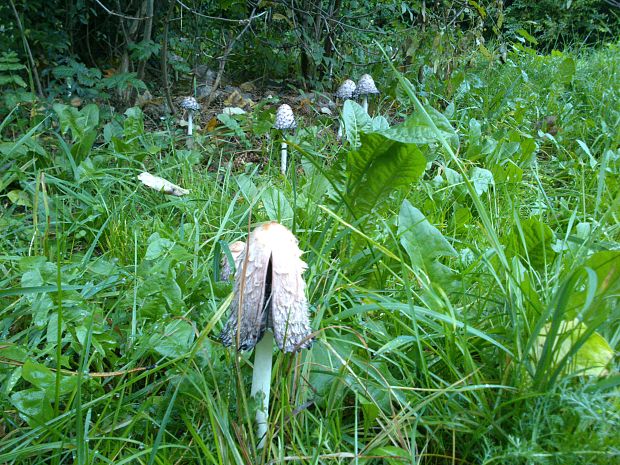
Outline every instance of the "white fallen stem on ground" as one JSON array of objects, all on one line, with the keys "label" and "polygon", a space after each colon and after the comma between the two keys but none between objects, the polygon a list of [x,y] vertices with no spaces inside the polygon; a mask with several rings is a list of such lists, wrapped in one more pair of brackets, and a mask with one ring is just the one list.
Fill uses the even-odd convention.
[{"label": "white fallen stem on ground", "polygon": [[147,172],[144,172],[138,175],[138,179],[146,186],[153,189],[164,193],[169,195],[180,196],[187,195],[190,191],[172,183],[169,181],[163,178],[155,176]]},{"label": "white fallen stem on ground", "polygon": [[269,403],[272,366],[272,359],[274,338],[272,331],[266,331],[261,340],[255,347],[253,376],[252,380],[251,395],[252,398],[257,397],[260,402],[257,408],[256,414],[257,434],[259,440],[258,449],[263,449],[265,445],[268,426]]}]

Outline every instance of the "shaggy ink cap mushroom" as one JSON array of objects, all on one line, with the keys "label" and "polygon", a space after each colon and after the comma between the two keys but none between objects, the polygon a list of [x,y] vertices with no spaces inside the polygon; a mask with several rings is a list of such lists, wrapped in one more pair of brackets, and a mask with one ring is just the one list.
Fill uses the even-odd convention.
[{"label": "shaggy ink cap mushroom", "polygon": [[361,76],[358,82],[354,93],[357,96],[365,96],[373,94],[378,94],[380,93],[376,86],[374,80],[369,74],[365,74]]},{"label": "shaggy ink cap mushroom", "polygon": [[[297,125],[291,107],[287,104],[282,104],[277,108],[274,126],[275,129],[283,131],[295,129]],[[287,162],[288,154],[287,143],[284,139],[281,144],[281,170],[282,174],[286,173]]]},{"label": "shaggy ink cap mushroom", "polygon": [[354,81],[350,79],[348,79],[343,82],[335,93],[335,97],[342,99],[349,99],[353,98],[357,87]]},{"label": "shaggy ink cap mushroom", "polygon": [[222,343],[226,346],[236,346],[239,335],[239,350],[250,350],[262,339],[267,329],[272,329],[277,347],[286,352],[291,352],[310,347],[312,342],[307,299],[305,293],[305,284],[302,274],[308,266],[301,258],[303,252],[299,249],[297,239],[287,228],[273,221],[257,227],[249,236],[247,244],[240,253],[235,278],[233,299],[230,307],[228,320],[220,336]]},{"label": "shaggy ink cap mushroom", "polygon": [[288,104],[282,104],[277,108],[275,120],[274,128],[280,130],[284,130],[295,129],[297,125],[293,112],[291,108]]},{"label": "shaggy ink cap mushroom", "polygon": [[191,111],[197,111],[201,109],[200,105],[195,98],[190,96],[191,97],[186,97],[182,99],[181,106],[182,108]]},{"label": "shaggy ink cap mushroom", "polygon": [[200,110],[200,106],[194,97],[189,96],[183,99],[181,103],[181,107],[188,111],[189,114],[188,119],[188,136],[191,136],[193,133],[193,113]]}]

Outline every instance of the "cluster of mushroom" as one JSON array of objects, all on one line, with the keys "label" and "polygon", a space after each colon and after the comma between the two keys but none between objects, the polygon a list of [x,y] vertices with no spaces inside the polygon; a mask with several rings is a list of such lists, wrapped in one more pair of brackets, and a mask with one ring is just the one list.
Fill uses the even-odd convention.
[{"label": "cluster of mushroom", "polygon": [[[375,95],[380,93],[376,86],[372,77],[368,74],[364,74],[360,78],[357,84],[352,80],[348,79],[344,81],[334,94],[336,98],[342,100],[362,98],[362,105],[365,111],[368,111],[368,96]],[[288,104],[282,104],[277,108],[275,120],[274,128],[283,132],[295,129],[297,125],[292,109]],[[283,140],[281,146],[281,171],[284,175],[286,171],[288,152],[288,144]],[[338,139],[342,138],[342,126],[339,122]]]},{"label": "cluster of mushroom", "polygon": [[353,81],[349,79],[345,80],[338,89],[335,94],[335,97],[339,99],[355,99],[361,97],[362,99],[362,105],[365,111],[368,111],[368,95],[375,95],[380,93],[376,86],[372,77],[368,74],[363,74],[356,85]]}]

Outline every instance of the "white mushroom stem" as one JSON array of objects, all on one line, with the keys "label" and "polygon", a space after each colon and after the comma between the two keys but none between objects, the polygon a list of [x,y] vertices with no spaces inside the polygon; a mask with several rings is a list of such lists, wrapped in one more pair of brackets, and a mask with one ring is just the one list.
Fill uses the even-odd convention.
[{"label": "white mushroom stem", "polygon": [[193,110],[189,110],[188,113],[189,114],[188,119],[188,134],[190,137],[193,133]]},{"label": "white mushroom stem", "polygon": [[281,171],[284,175],[286,173],[287,163],[287,144],[284,140],[281,145]]},{"label": "white mushroom stem", "polygon": [[341,140],[343,135],[343,124],[341,120],[339,120],[339,123],[337,136],[337,140]]},{"label": "white mushroom stem", "polygon": [[363,102],[362,100],[363,107],[366,112],[368,112],[368,99],[367,95],[364,95],[363,98]]},{"label": "white mushroom stem", "polygon": [[272,358],[274,337],[271,331],[265,331],[261,340],[255,347],[254,362],[254,366],[251,391],[251,397],[257,397],[260,402],[256,411],[257,437],[259,440],[258,449],[263,449],[266,441],[266,435],[268,427],[268,418],[270,387],[272,367]]}]

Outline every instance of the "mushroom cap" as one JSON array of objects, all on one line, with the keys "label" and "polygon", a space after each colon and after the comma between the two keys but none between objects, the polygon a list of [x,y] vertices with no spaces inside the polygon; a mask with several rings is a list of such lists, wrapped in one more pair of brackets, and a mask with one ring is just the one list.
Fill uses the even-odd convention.
[{"label": "mushroom cap", "polygon": [[293,112],[291,108],[288,104],[282,104],[277,108],[274,126],[275,129],[283,130],[296,128],[297,124],[295,120]]},{"label": "mushroom cap", "polygon": [[355,92],[355,96],[360,96],[372,94],[379,94],[380,92],[376,87],[373,78],[368,74],[363,74],[359,80]]},{"label": "mushroom cap", "polygon": [[237,345],[237,336],[239,336],[238,350],[250,350],[261,340],[266,329],[272,329],[277,346],[285,352],[291,352],[310,347],[312,342],[308,311],[308,304],[305,294],[305,284],[302,274],[307,267],[306,263],[300,258],[302,254],[295,237],[287,228],[275,222],[270,222],[257,227],[250,235],[246,246],[239,256],[239,264],[236,271],[232,302],[229,311],[229,317],[220,336],[222,343],[226,346]]},{"label": "mushroom cap", "polygon": [[343,82],[335,93],[335,97],[343,99],[348,99],[352,98],[354,94],[356,89],[356,85],[354,81],[350,79],[348,79]]},{"label": "mushroom cap", "polygon": [[185,109],[188,110],[193,111],[197,111],[201,109],[200,105],[196,100],[194,97],[189,96],[184,98],[183,99],[180,106]]}]

